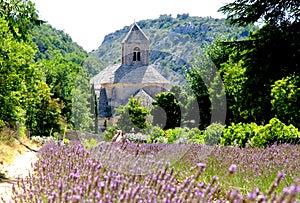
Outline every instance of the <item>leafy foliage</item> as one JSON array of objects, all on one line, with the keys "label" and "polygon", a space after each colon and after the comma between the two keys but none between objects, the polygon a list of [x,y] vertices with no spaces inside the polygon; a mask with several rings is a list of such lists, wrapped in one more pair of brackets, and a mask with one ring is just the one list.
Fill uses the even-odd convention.
[{"label": "leafy foliage", "polygon": [[[62,31],[57,31],[47,24],[41,24],[36,11],[32,2],[25,0],[20,1],[11,0],[7,1],[1,1],[0,24],[1,33],[4,33],[0,37],[0,65],[1,63],[0,76],[0,120],[5,122],[8,127],[17,129],[19,134],[24,134],[26,129],[30,131],[31,135],[47,136],[62,131],[67,122],[72,129],[72,99],[74,92],[78,93],[88,86],[78,88],[77,90],[73,91],[75,85],[88,85],[88,76],[82,67],[84,61],[87,54],[81,47],[72,42],[71,38]],[[86,104],[89,95],[82,94],[78,94],[76,100]],[[84,116],[90,112],[90,107],[86,106],[81,112]],[[77,77],[79,73],[87,78],[81,77],[82,83],[75,83]],[[77,123],[78,127],[82,125]]]},{"label": "leafy foliage", "polygon": [[150,113],[148,108],[146,107],[141,106],[141,98],[135,98],[131,97],[128,102],[127,105],[123,106],[119,106],[116,110],[116,115],[119,116],[118,123],[117,121],[117,125],[125,134],[125,132],[129,132],[133,129],[140,131],[139,130],[147,128],[150,125],[147,121],[148,118]]},{"label": "leafy foliage", "polygon": [[92,104],[92,99],[93,95],[91,91],[90,84],[88,79],[89,77],[87,73],[84,69],[81,69],[78,75],[74,85],[75,87],[71,90],[72,100],[72,120],[71,120],[74,125],[75,130],[83,132],[97,132],[94,125],[93,119],[97,120],[96,119],[92,113],[94,109],[94,107]]},{"label": "leafy foliage", "polygon": [[293,76],[288,76],[283,78],[283,79],[277,81],[272,85],[271,94],[271,98],[272,110],[277,118],[285,123],[289,124],[293,124],[297,127],[300,128],[300,113],[299,109],[300,103],[300,76],[299,76],[291,75]]},{"label": "leafy foliage", "polygon": [[228,15],[227,18],[233,23],[241,25],[246,25],[250,23],[254,23],[261,19],[266,23],[271,25],[282,26],[286,24],[291,24],[300,20],[300,16],[299,12],[300,2],[296,0],[279,0],[275,2],[271,2],[268,0],[235,0],[234,2],[226,4],[218,10]]},{"label": "leafy foliage", "polygon": [[249,144],[250,139],[254,137],[258,132],[260,127],[255,123],[245,124],[247,123],[242,123],[234,124],[234,123],[230,126],[229,126],[223,130],[223,134],[221,139],[220,142],[221,145],[237,145],[241,147],[245,147],[247,143]]},{"label": "leafy foliage", "polygon": [[153,126],[150,132],[150,136],[148,140],[148,143],[163,143],[174,144],[172,143],[181,144],[188,144],[186,143],[195,144],[204,144],[205,142],[205,136],[202,131],[197,128],[191,128],[193,129],[178,127],[171,129],[164,130],[160,128],[157,126]]},{"label": "leafy foliage", "polygon": [[225,127],[223,124],[219,123],[211,123],[205,130],[203,134],[203,137],[205,137],[205,144],[208,145],[215,145],[220,143],[220,140],[223,134],[223,131]]},{"label": "leafy foliage", "polygon": [[[289,93],[285,95],[280,93],[284,91],[280,86],[287,88],[287,93],[292,88],[296,92],[300,85],[296,81],[292,82],[285,82],[287,77],[299,77],[299,60],[300,56],[299,23],[299,3],[295,1],[280,1],[272,3],[268,1],[243,1],[237,0],[232,3],[230,3],[220,9],[223,12],[229,14],[228,18],[230,22],[242,25],[247,25],[255,22],[262,17],[266,24],[256,31],[250,34],[248,39],[237,41],[236,40],[219,43],[219,47],[212,47],[212,51],[208,52],[220,71],[226,88],[228,108],[227,117],[227,124],[232,122],[237,123],[241,122],[248,123],[254,122],[260,125],[267,122],[274,117],[278,117],[286,123],[298,126],[298,113],[288,119],[291,113],[286,107],[292,107],[294,113],[299,111],[299,106],[295,102],[296,94],[292,93],[290,94],[294,99],[286,99]],[[281,101],[285,101],[286,103],[284,108]],[[290,83],[289,89],[285,84]]]},{"label": "leafy foliage", "polygon": [[[153,108],[151,114],[153,116],[153,120],[152,124],[161,127],[165,130],[172,128],[178,127],[180,126],[181,118],[181,112],[179,104],[173,92],[163,92],[161,93],[156,95],[156,99],[153,103]],[[166,113],[162,113],[162,109],[164,112]]]},{"label": "leafy foliage", "polygon": [[50,88],[46,85],[42,79],[42,73],[38,68],[33,59],[34,57],[35,48],[32,43],[28,42],[20,41],[14,38],[12,34],[9,30],[8,24],[9,23],[2,19],[0,20],[2,32],[6,34],[1,36],[1,41],[4,42],[0,44],[1,56],[1,74],[0,93],[1,112],[0,119],[8,123],[9,127],[14,127],[19,126],[20,133],[24,133],[26,126],[35,133],[43,132],[48,133],[53,130],[59,130],[60,116],[59,117],[60,108],[57,104],[57,102],[50,97]]},{"label": "leafy foliage", "polygon": [[229,126],[223,130],[223,135],[221,139],[221,145],[237,145],[244,148],[247,144],[252,146],[263,147],[269,146],[275,143],[298,143],[300,140],[300,133],[297,128],[292,125],[287,126],[278,119],[273,117],[269,122],[269,123],[263,126],[259,126],[255,123],[251,123],[247,124],[243,123],[233,124]]},{"label": "leafy foliage", "polygon": [[5,19],[8,23],[8,27],[9,31],[13,36],[15,39],[19,41],[23,40],[27,41],[30,32],[34,25],[38,25],[43,22],[39,20],[38,15],[33,3],[29,0],[0,0],[0,6],[1,4],[0,13],[0,18],[1,18]]},{"label": "leafy foliage", "polygon": [[110,125],[112,126],[109,126],[105,129],[104,134],[105,141],[111,141],[114,136],[115,135],[117,130],[119,130],[119,127],[115,125]]},{"label": "leafy foliage", "polygon": [[258,133],[251,139],[251,143],[255,146],[263,147],[271,145],[277,142],[280,143],[299,143],[300,139],[300,133],[297,128],[296,128],[292,125],[287,126],[278,119],[276,118],[272,118],[269,123],[260,129]]}]

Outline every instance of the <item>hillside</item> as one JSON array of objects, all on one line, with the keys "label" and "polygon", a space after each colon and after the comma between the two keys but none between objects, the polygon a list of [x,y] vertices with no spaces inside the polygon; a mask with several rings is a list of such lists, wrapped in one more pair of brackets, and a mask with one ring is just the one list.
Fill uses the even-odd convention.
[{"label": "hillside", "polygon": [[[161,15],[158,19],[150,20],[144,20],[137,22],[137,23],[149,38],[151,42],[151,50],[150,57],[151,63],[159,64],[161,68],[160,72],[167,78],[172,81],[177,80],[181,83],[183,79],[174,77],[177,73],[182,71],[182,65],[188,65],[189,58],[200,54],[202,48],[212,43],[218,36],[227,39],[240,39],[249,35],[250,30],[254,28],[250,26],[243,28],[230,25],[225,19],[216,19],[209,17],[192,17],[187,14],[182,14],[174,18],[169,15]],[[126,25],[125,27],[112,33],[107,35],[99,48],[91,53],[90,52],[90,57],[95,55],[94,64],[89,63],[89,72],[94,75],[96,74],[109,64],[120,63],[121,49],[121,41],[131,27]]]},{"label": "hillside", "polygon": [[35,56],[35,60],[44,59],[50,59],[56,56],[58,53],[80,66],[87,56],[86,52],[83,48],[73,41],[71,37],[63,31],[55,29],[49,24],[42,24],[42,25],[34,27],[31,34],[34,43],[37,45],[38,51]]}]

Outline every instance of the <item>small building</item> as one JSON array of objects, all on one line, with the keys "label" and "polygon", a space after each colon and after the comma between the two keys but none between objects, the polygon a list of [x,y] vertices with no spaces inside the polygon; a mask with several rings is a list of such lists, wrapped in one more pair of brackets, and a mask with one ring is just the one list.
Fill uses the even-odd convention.
[{"label": "small building", "polygon": [[143,99],[142,104],[150,108],[151,104],[155,97],[155,95],[168,89],[170,82],[159,73],[156,66],[149,63],[150,42],[148,38],[138,25],[134,23],[129,31],[122,41],[121,43],[122,47],[122,55],[121,64],[111,65],[107,67],[91,79],[91,82],[98,88],[99,94],[98,110],[99,126],[101,128],[114,123],[118,120],[115,116],[115,108],[121,105],[126,105],[130,96],[137,97],[139,96]]}]

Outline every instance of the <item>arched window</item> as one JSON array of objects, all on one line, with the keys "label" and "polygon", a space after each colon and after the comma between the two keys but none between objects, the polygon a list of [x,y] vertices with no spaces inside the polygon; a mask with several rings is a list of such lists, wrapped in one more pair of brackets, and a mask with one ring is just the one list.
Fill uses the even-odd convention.
[{"label": "arched window", "polygon": [[141,55],[140,48],[136,47],[134,48],[133,57],[133,61],[141,61]]}]

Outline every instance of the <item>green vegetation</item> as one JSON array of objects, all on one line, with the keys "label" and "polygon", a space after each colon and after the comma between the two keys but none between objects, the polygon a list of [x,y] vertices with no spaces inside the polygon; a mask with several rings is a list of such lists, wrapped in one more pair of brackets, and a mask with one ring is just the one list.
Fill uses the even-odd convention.
[{"label": "green vegetation", "polygon": [[[263,1],[253,4],[243,1],[238,0],[219,9],[227,14],[232,23],[237,23],[241,25],[257,22],[258,19],[263,20],[265,24],[259,29],[251,34],[248,39],[237,41],[221,42],[216,50],[211,51],[209,54],[221,73],[227,93],[228,112],[227,113],[227,123],[237,123],[241,122],[245,123],[256,122],[258,125],[269,122],[274,116],[285,122],[287,125],[292,124],[296,127],[299,127],[299,105],[296,104],[299,99],[299,63],[300,45],[299,15],[296,11],[299,6],[299,1],[291,1],[292,3],[281,1],[277,4],[271,4],[267,6],[267,1]],[[257,6],[262,9],[256,10]]]},{"label": "green vegetation", "polygon": [[[299,137],[298,132],[300,117],[299,103],[300,99],[299,50],[299,15],[295,10],[298,4],[294,0],[292,5],[280,0],[278,13],[273,5],[266,6],[266,0],[250,6],[243,1],[237,0],[223,7],[219,10],[228,14],[228,21],[221,19],[194,17],[184,14],[174,18],[169,15],[161,15],[158,19],[139,21],[139,25],[151,39],[151,63],[160,64],[160,72],[171,81],[181,85],[174,87],[168,92],[157,95],[151,111],[141,105],[140,99],[130,99],[128,105],[119,108],[118,112],[120,117],[118,125],[107,130],[107,141],[114,133],[117,128],[129,133],[133,129],[149,134],[148,141],[170,143],[179,142],[215,144],[220,142],[225,145],[234,144],[245,146],[249,144],[256,146],[267,146],[277,141],[286,142],[297,142]],[[10,131],[1,137],[1,142],[9,142],[13,135],[24,135],[26,131],[32,136],[45,136],[63,134],[68,128],[81,131],[98,132],[95,128],[95,95],[89,84],[90,74],[95,75],[109,63],[119,63],[121,37],[127,33],[129,26],[106,36],[101,46],[96,50],[89,54],[71,40],[70,36],[39,20],[33,4],[28,0],[18,1],[1,1],[0,24],[1,33],[0,40],[0,67],[0,131]],[[212,117],[214,111],[224,112],[227,108],[225,125],[222,124],[222,117]],[[265,22],[260,29],[252,25],[260,19]],[[257,7],[265,8],[258,11]]]},{"label": "green vegetation", "polygon": [[[56,30],[49,25],[39,20],[38,16],[33,4],[29,0],[17,1],[13,0],[5,1],[1,0],[0,25],[1,33],[5,33],[0,36],[0,62],[1,66],[0,73],[0,128],[6,127],[16,132],[16,136],[25,135],[26,130],[32,136],[48,136],[57,133],[61,133],[68,128],[75,128],[81,130],[94,131],[93,123],[90,111],[91,108],[87,100],[93,95],[90,93],[89,76],[86,70],[82,66],[87,54],[83,49],[73,42],[69,36],[61,31]],[[72,109],[78,114],[83,115],[82,120],[77,119],[73,120]],[[75,93],[77,97],[73,101],[72,99]]]},{"label": "green vegetation", "polygon": [[147,122],[150,113],[148,108],[146,107],[141,106],[141,98],[135,98],[131,97],[128,102],[126,106],[119,106],[116,110],[116,115],[120,117],[119,118],[117,124],[119,128],[125,132],[129,132],[134,129],[134,131],[138,131],[144,129],[146,129],[149,125],[149,121]]}]

